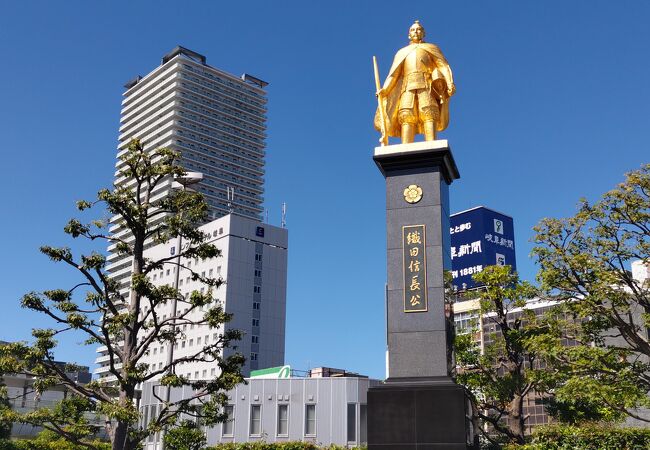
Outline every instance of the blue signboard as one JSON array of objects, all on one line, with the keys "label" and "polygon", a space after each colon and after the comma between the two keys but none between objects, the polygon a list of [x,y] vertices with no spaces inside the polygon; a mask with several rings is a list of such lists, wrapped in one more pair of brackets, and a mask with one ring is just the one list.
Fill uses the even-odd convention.
[{"label": "blue signboard", "polygon": [[453,286],[460,290],[478,287],[472,278],[472,275],[481,271],[488,265],[510,265],[516,272],[516,262],[513,218],[481,206],[469,210],[454,214],[450,216],[451,252]]}]

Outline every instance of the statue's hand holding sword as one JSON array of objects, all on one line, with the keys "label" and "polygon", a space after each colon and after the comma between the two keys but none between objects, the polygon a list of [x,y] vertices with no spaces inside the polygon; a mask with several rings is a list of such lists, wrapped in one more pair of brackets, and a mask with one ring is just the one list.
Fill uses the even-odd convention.
[{"label": "statue's hand holding sword", "polygon": [[379,141],[382,146],[388,145],[388,138],[386,120],[386,115],[383,101],[382,96],[382,90],[379,75],[378,69],[377,60],[375,56],[373,56],[374,71],[376,86],[376,96],[377,96],[381,122],[381,136]]}]

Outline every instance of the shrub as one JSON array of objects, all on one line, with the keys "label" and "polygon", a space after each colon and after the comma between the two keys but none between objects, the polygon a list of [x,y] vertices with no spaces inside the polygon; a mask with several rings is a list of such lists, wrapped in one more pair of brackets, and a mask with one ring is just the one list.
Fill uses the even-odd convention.
[{"label": "shrub", "polygon": [[640,428],[619,428],[611,426],[591,424],[582,426],[554,425],[539,427],[534,433],[529,444],[518,446],[513,445],[504,447],[507,450],[627,450],[650,449],[650,429]]},{"label": "shrub", "polygon": [[165,443],[165,448],[169,450],[200,450],[204,448],[207,442],[205,434],[202,430],[198,428],[195,422],[189,421],[182,421],[180,425],[172,429],[166,434],[164,439]]},{"label": "shrub", "polygon": [[[32,439],[8,440],[0,439],[0,450],[88,450],[88,447],[73,444],[64,440],[53,433],[49,432],[41,432],[36,438]],[[111,450],[110,444],[96,440],[87,442],[97,450]]]}]

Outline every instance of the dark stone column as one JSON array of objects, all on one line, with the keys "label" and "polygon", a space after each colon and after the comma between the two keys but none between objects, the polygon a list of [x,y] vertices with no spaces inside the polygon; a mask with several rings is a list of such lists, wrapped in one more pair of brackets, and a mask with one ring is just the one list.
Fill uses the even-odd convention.
[{"label": "dark stone column", "polygon": [[[450,377],[452,366],[451,348],[452,326],[449,309],[445,302],[443,279],[443,271],[451,269],[449,223],[449,185],[460,176],[451,152],[445,140],[379,147],[375,150],[374,159],[386,180],[387,236],[387,319],[388,371],[386,383],[371,389],[368,394],[368,432],[369,450],[467,449],[466,402],[462,388],[453,383]],[[416,250],[409,236],[411,230],[424,231],[422,246]],[[414,197],[407,201],[404,191],[413,185]],[[423,248],[425,257],[417,256]]]}]

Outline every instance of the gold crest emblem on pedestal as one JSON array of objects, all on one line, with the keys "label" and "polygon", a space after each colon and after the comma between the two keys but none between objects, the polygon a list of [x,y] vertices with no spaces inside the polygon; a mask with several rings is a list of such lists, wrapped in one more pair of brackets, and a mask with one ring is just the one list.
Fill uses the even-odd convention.
[{"label": "gold crest emblem on pedestal", "polygon": [[422,188],[417,185],[412,184],[405,189],[403,193],[405,201],[412,204],[419,202],[421,200],[423,193]]}]

